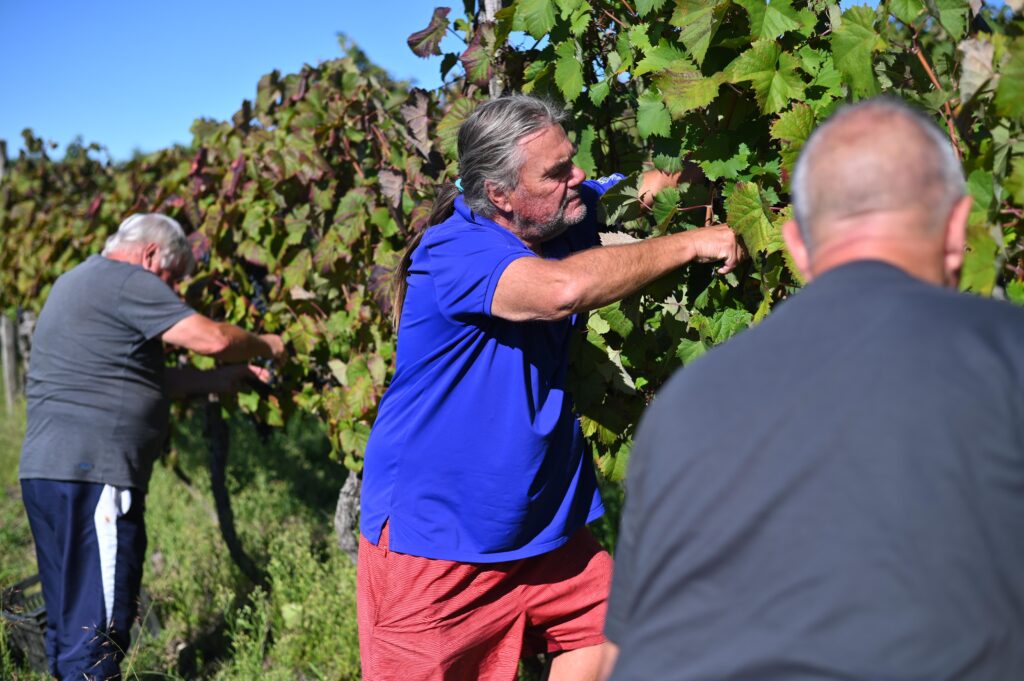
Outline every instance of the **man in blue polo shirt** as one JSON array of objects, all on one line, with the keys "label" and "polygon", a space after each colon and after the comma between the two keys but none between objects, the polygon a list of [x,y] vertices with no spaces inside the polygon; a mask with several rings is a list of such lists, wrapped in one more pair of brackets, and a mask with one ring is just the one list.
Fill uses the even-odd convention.
[{"label": "man in blue polo shirt", "polygon": [[[596,201],[621,175],[588,182],[573,161],[574,148],[560,125],[566,114],[543,100],[515,95],[482,104],[459,129],[460,196],[452,190],[438,198],[431,224],[409,250],[399,274],[399,330],[396,374],[380,408],[367,448],[363,483],[359,585],[359,613],[364,677],[368,679],[514,679],[519,657],[540,651],[555,655],[550,678],[596,679],[604,638],[601,632],[612,563],[584,527],[604,512],[567,387],[569,337],[578,313],[612,303],[687,262],[724,260],[721,271],[731,271],[743,253],[727,226],[715,226],[625,245],[599,248]],[[653,170],[645,175],[642,190],[647,197],[679,179]]]}]

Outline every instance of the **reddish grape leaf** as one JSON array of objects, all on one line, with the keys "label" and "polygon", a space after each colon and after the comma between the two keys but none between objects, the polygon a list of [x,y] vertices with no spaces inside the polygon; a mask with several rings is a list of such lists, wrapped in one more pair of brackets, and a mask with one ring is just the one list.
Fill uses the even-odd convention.
[{"label": "reddish grape leaf", "polygon": [[443,7],[436,7],[434,11],[430,22],[427,27],[410,35],[407,40],[407,44],[416,55],[424,58],[433,55],[440,55],[441,53],[439,45],[450,23],[447,17],[451,8]]}]

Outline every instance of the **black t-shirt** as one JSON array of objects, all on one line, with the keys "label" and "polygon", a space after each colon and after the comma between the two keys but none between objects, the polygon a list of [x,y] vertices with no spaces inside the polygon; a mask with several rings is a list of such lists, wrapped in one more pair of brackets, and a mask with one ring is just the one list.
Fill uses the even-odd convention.
[{"label": "black t-shirt", "polygon": [[614,681],[754,680],[758,681],[962,679],[1004,681],[1024,679],[1024,310],[930,286],[880,262],[858,262],[825,273],[761,324],[683,369],[662,391],[643,420],[632,458],[606,631],[621,650]]},{"label": "black t-shirt", "polygon": [[57,279],[41,313],[34,334],[27,389],[27,432],[22,448],[19,477],[94,482],[146,490],[154,459],[167,434],[168,406],[164,391],[162,333],[194,312],[162,281],[144,268],[95,255]]}]

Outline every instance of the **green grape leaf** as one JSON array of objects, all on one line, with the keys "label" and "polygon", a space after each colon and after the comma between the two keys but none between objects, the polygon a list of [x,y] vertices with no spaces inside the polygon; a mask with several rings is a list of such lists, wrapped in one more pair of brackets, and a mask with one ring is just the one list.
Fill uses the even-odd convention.
[{"label": "green grape leaf", "polygon": [[436,132],[440,148],[449,156],[454,157],[456,153],[458,129],[475,108],[476,103],[468,98],[461,98],[455,100],[438,123]]},{"label": "green grape leaf", "polygon": [[662,225],[672,218],[676,213],[681,196],[679,189],[675,187],[666,187],[659,191],[654,197],[652,205],[652,213],[659,226]]},{"label": "green grape leaf", "polygon": [[1004,182],[1003,186],[1013,201],[1019,205],[1024,205],[1024,156],[1017,156],[1011,163],[1007,179]]},{"label": "green grape leaf", "polygon": [[597,311],[592,311],[588,317],[587,328],[600,336],[603,336],[611,331],[611,327],[607,320],[602,317]]},{"label": "green grape leaf", "polygon": [[777,227],[769,220],[767,207],[758,185],[751,182],[737,182],[726,202],[727,222],[743,240],[751,255],[762,252],[773,252],[781,249],[781,236]]},{"label": "green grape leaf", "polygon": [[798,12],[792,6],[789,0],[773,0],[770,4],[762,0],[736,0],[748,13],[750,21],[750,41],[767,40],[773,40],[781,36],[786,32],[799,29],[801,25]]},{"label": "green grape leaf", "polygon": [[985,223],[989,218],[989,213],[995,201],[994,188],[994,179],[992,173],[979,169],[971,172],[967,179],[967,189],[973,200],[970,213],[970,220],[974,223]]},{"label": "green grape leaf", "polygon": [[652,47],[645,52],[645,56],[638,62],[633,72],[633,76],[639,76],[651,72],[661,71],[672,68],[681,71],[698,71],[697,67],[692,63],[685,52],[665,39],[661,39],[657,46]]},{"label": "green grape leaf", "polygon": [[555,67],[555,80],[557,85],[567,101],[571,102],[575,100],[582,91],[584,81],[583,74],[583,66],[578,54],[578,48],[574,41],[567,41],[556,46],[555,51],[558,58]]},{"label": "green grape leaf", "polygon": [[699,71],[693,70],[678,71],[674,70],[667,70],[656,76],[654,82],[663,95],[667,107],[673,116],[680,116],[685,113],[708,105],[716,99],[720,85],[725,81],[724,73],[716,73],[709,77],[704,77]]},{"label": "green grape leaf", "polygon": [[1020,280],[1013,280],[1007,284],[1006,289],[1007,298],[1012,302],[1018,305],[1024,305],[1024,281]]},{"label": "green grape leaf", "polygon": [[516,25],[534,38],[539,40],[547,35],[554,26],[556,21],[555,6],[552,0],[519,0],[516,4]]},{"label": "green grape leaf", "polygon": [[580,7],[584,0],[555,0],[556,5],[562,18],[567,18]]},{"label": "green grape leaf", "polygon": [[237,395],[237,402],[244,412],[252,414],[258,411],[260,399],[259,393],[252,391],[248,392],[239,392]]},{"label": "green grape leaf", "polygon": [[898,20],[907,25],[912,24],[915,19],[924,11],[924,6],[922,0],[890,0],[887,4],[889,10]]},{"label": "green grape leaf", "polygon": [[663,7],[667,0],[637,0],[636,5],[636,11],[639,16],[644,17],[651,13],[659,10]]},{"label": "green grape leaf", "polygon": [[652,159],[656,168],[665,172],[670,173],[680,172],[683,168],[683,158],[682,141],[678,135],[671,135],[667,138],[654,138],[652,149]]},{"label": "green grape leaf", "polygon": [[995,102],[997,112],[1001,115],[1013,118],[1024,116],[1024,39],[1018,39],[1013,43],[1014,49],[1010,53],[1008,60],[1002,67],[998,85],[996,89]]},{"label": "green grape leaf", "polygon": [[621,303],[617,302],[598,310],[598,315],[607,322],[609,329],[624,339],[628,338],[633,331],[634,325],[621,309]]},{"label": "green grape leaf", "polygon": [[344,451],[350,454],[358,455],[361,459],[366,447],[370,432],[369,427],[362,423],[356,421],[352,426],[341,431],[340,438],[340,443]]},{"label": "green grape leaf", "polygon": [[925,0],[926,7],[931,15],[936,17],[954,41],[959,41],[966,34],[970,10],[970,6],[966,0]]},{"label": "green grape leaf", "polygon": [[574,158],[574,163],[580,167],[589,178],[596,174],[596,163],[593,153],[593,148],[596,138],[596,133],[593,127],[585,127],[579,134],[577,144],[577,152]]},{"label": "green grape leaf", "polygon": [[653,48],[652,47],[648,33],[649,27],[647,23],[639,23],[630,27],[625,34],[631,47],[645,53]]},{"label": "green grape leaf", "polygon": [[708,349],[701,340],[692,340],[683,338],[679,343],[676,350],[676,357],[682,362],[684,366],[689,364],[693,361],[706,353]]},{"label": "green grape leaf", "polygon": [[995,285],[998,274],[996,267],[996,257],[999,251],[999,245],[992,236],[986,223],[982,222],[971,222],[968,227],[967,244],[960,276],[960,289],[964,291],[970,291],[983,295],[990,295]]},{"label": "green grape leaf", "polygon": [[464,52],[458,57],[465,71],[466,77],[469,81],[481,87],[487,85],[493,72],[491,60],[491,56],[485,46],[486,43],[491,43],[494,39],[493,28],[487,25],[478,30]]},{"label": "green grape leaf", "polygon": [[671,24],[681,29],[679,35],[679,39],[684,45],[696,61],[698,65],[702,65],[710,44],[723,20],[724,14],[730,3],[726,0],[677,0],[676,7],[670,20]]},{"label": "green grape leaf", "polygon": [[671,125],[671,117],[660,94],[654,90],[647,90],[638,100],[636,117],[638,133],[645,139],[652,136],[669,137]]},{"label": "green grape leaf", "polygon": [[716,345],[724,342],[749,327],[752,322],[753,317],[749,311],[733,308],[726,308],[715,313],[709,321],[705,328],[710,338]]},{"label": "green grape leaf", "polygon": [[781,153],[782,165],[786,172],[792,172],[803,145],[814,129],[815,123],[814,113],[810,106],[802,103],[796,103],[789,111],[783,112],[771,126],[770,131],[771,137],[784,143]]},{"label": "green grape leaf", "polygon": [[578,38],[585,33],[591,22],[592,18],[592,14],[589,6],[584,5],[576,9],[570,18],[570,31],[572,35]]},{"label": "green grape leaf", "polygon": [[594,105],[599,107],[604,101],[610,93],[610,83],[607,81],[601,81],[589,87],[588,94],[591,101]]},{"label": "green grape leaf", "polygon": [[709,180],[715,181],[721,178],[736,179],[740,173],[749,167],[750,150],[745,143],[741,143],[736,153],[728,158],[699,158],[699,165]]},{"label": "green grape leaf", "polygon": [[855,95],[864,97],[876,95],[879,91],[879,85],[872,66],[873,53],[885,49],[886,43],[873,27],[877,18],[875,10],[868,7],[858,6],[847,9],[843,14],[842,25],[832,33],[831,42],[834,64],[841,73]]},{"label": "green grape leaf", "polygon": [[790,54],[782,51],[776,43],[761,41],[753,44],[751,48],[739,55],[726,69],[726,75],[732,83],[750,81],[755,91],[755,95],[763,113],[772,113],[782,110],[794,99],[801,100],[804,96],[805,85],[797,71],[798,59]]},{"label": "green grape leaf", "polygon": [[286,289],[290,289],[297,286],[301,287],[305,282],[308,274],[312,268],[312,256],[308,249],[300,250],[287,266],[283,269],[283,282]]},{"label": "green grape leaf", "polygon": [[450,8],[444,7],[437,7],[434,11],[430,22],[427,27],[410,35],[407,40],[408,47],[419,57],[425,57],[441,54],[439,45],[447,30],[450,23],[446,16],[450,13]]}]

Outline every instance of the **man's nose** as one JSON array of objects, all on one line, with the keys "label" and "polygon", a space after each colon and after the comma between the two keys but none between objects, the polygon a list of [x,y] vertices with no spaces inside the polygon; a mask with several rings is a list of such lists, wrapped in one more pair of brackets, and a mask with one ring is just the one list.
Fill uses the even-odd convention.
[{"label": "man's nose", "polygon": [[574,164],[570,180],[568,184],[572,187],[579,185],[585,177],[585,173],[582,168]]}]

